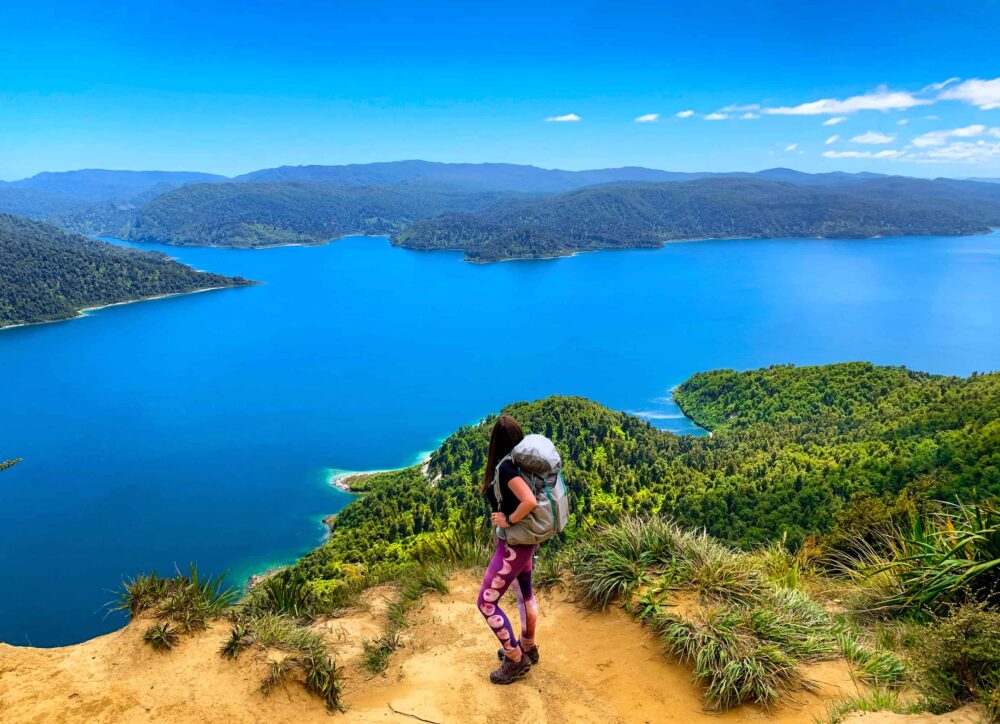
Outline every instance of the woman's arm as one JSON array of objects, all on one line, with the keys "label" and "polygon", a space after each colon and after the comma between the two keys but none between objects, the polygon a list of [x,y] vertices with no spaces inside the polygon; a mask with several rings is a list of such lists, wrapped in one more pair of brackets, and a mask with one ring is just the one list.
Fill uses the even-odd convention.
[{"label": "woman's arm", "polygon": [[[536,497],[524,479],[518,476],[511,479],[508,484],[509,488],[519,500],[519,504],[515,511],[508,517],[511,524],[516,523],[525,518],[537,505]],[[510,527],[503,513],[493,513],[491,517],[494,524],[504,528]]]}]

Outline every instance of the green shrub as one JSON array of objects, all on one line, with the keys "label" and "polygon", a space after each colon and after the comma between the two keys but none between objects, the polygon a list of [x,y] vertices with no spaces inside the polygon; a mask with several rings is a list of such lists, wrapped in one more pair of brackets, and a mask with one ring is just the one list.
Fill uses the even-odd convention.
[{"label": "green shrub", "polygon": [[914,659],[919,670],[918,684],[931,709],[936,712],[948,711],[969,702],[978,700],[991,707],[995,707],[1000,679],[1000,612],[987,610],[980,605],[967,604],[957,608],[948,616],[940,618],[924,629],[916,648]]},{"label": "green shrub", "polygon": [[878,612],[926,617],[958,604],[977,601],[1000,605],[1000,512],[995,503],[966,505],[959,503],[949,506],[944,512],[929,516],[927,520],[914,517],[909,531],[894,530],[884,535],[880,547],[859,545],[862,554],[856,556],[854,568],[879,583],[874,589],[868,609]]}]

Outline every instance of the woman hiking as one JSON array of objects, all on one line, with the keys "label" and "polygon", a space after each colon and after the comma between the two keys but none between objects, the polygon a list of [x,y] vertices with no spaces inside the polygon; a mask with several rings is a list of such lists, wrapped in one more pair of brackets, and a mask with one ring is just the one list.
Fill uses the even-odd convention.
[{"label": "woman hiking", "polygon": [[[478,608],[502,646],[498,654],[501,666],[489,675],[493,684],[509,684],[527,675],[533,663],[538,663],[539,653],[534,638],[538,614],[537,604],[532,589],[532,560],[538,545],[509,545],[498,536],[494,555],[485,573],[477,601]],[[483,481],[483,494],[491,506],[491,522],[496,528],[505,529],[527,517],[537,505],[536,497],[508,456],[514,448],[525,437],[520,425],[512,416],[500,415],[492,429]],[[512,583],[517,583],[523,600],[520,639],[516,638],[509,619],[499,605],[499,600]],[[494,476],[498,476],[501,493],[499,502],[494,491]]]}]

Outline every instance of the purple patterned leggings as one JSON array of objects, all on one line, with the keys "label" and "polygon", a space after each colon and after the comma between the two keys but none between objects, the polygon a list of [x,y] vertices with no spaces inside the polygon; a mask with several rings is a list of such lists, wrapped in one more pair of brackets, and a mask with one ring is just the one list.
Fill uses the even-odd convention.
[{"label": "purple patterned leggings", "polygon": [[[486,571],[477,601],[477,607],[500,642],[504,650],[510,651],[519,644],[507,615],[499,608],[498,601],[513,582],[519,589],[524,606],[531,609],[533,613],[537,611],[531,581],[533,556],[537,546],[533,545],[508,545],[502,540],[498,540],[495,553]],[[534,616],[528,617],[522,610],[521,617],[524,627],[522,634],[529,638],[533,638]]]}]

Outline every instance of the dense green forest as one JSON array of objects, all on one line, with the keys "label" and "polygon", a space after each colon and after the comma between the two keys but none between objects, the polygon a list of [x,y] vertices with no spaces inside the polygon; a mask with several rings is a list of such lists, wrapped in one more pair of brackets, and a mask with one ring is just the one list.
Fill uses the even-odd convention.
[{"label": "dense green forest", "polygon": [[988,184],[894,178],[879,178],[835,185],[797,185],[758,178],[709,178],[679,183],[613,184],[589,187],[554,196],[499,205],[478,213],[451,213],[416,223],[393,237],[395,245],[416,249],[464,249],[469,260],[486,262],[509,258],[558,256],[585,250],[657,247],[670,240],[709,238],[825,237],[838,238],[911,235],[956,235],[983,232],[1000,223],[1000,189]]},{"label": "dense green forest", "polygon": [[39,174],[29,179],[0,184],[0,211],[46,220],[70,231],[179,245],[254,247],[294,243],[321,243],[350,234],[388,234],[398,246],[422,250],[464,249],[469,260],[485,262],[513,258],[548,257],[595,249],[650,248],[679,239],[798,237],[862,238],[899,235],[953,235],[977,233],[1000,224],[1000,185],[955,179],[921,179],[865,173],[809,174],[781,167],[753,173],[682,173],[637,167],[568,171],[513,164],[450,164],[415,160],[338,166],[289,166],[260,170],[230,179],[196,172],[141,172],[92,170]]},{"label": "dense green forest", "polygon": [[[834,546],[839,538],[958,496],[968,499],[1000,494],[1000,373],[948,378],[862,362],[816,367],[779,366],[752,372],[714,371],[693,376],[676,391],[677,400],[695,421],[713,430],[711,437],[679,436],[653,428],[649,423],[580,398],[558,397],[506,407],[530,431],[550,435],[562,453],[574,508],[566,539],[627,514],[654,514],[670,517],[686,528],[702,528],[724,541],[746,548],[780,538],[793,547],[818,532]],[[454,531],[480,524],[486,512],[478,491],[492,418],[460,429],[444,441],[431,458],[429,480],[416,467],[368,478],[366,492],[337,515],[328,542],[311,553],[283,575],[311,581],[317,595],[335,596],[350,577],[436,555],[455,541]]]},{"label": "dense green forest", "polygon": [[197,271],[158,253],[137,251],[67,233],[49,224],[7,215],[0,215],[0,326],[71,318],[82,308],[208,288],[249,284],[248,280]]},{"label": "dense green forest", "polygon": [[294,243],[322,243],[348,234],[386,234],[406,227],[413,222],[449,210],[480,210],[502,197],[496,193],[463,191],[447,187],[419,183],[363,187],[282,181],[259,183],[198,184],[186,186],[154,198],[137,213],[128,231],[128,239],[180,245],[200,245],[252,247]]}]

